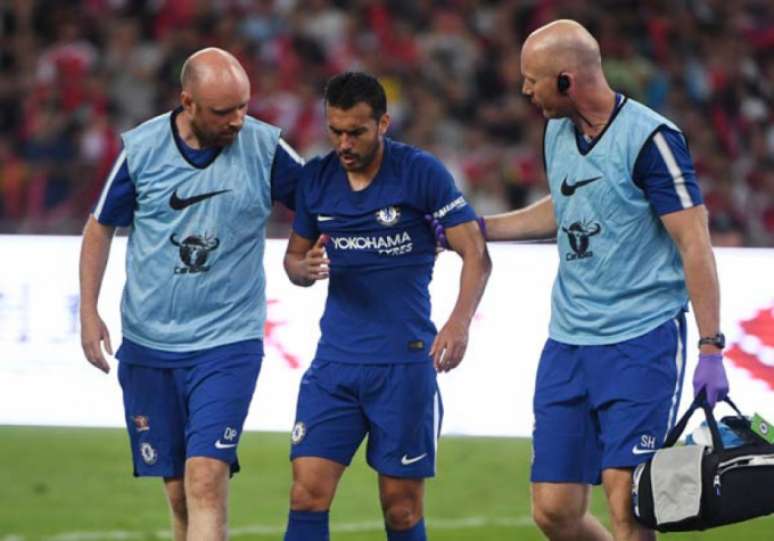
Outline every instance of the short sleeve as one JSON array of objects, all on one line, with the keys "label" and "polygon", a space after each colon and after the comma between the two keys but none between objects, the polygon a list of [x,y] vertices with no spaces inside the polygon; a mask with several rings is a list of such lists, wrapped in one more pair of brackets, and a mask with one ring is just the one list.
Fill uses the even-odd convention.
[{"label": "short sleeve", "polygon": [[114,163],[98,200],[92,212],[98,222],[104,225],[123,227],[129,226],[132,222],[136,203],[136,196],[135,187],[130,175],[124,149]]},{"label": "short sleeve", "polygon": [[425,191],[425,198],[428,206],[426,210],[446,228],[477,219],[475,212],[458,189],[450,172],[438,159],[427,153],[420,153],[416,158],[415,165],[419,169],[420,181]]},{"label": "short sleeve", "polygon": [[662,125],[644,145],[635,163],[633,174],[634,181],[641,188],[659,216],[678,211],[702,204],[703,200],[697,181],[694,166],[684,136],[677,131]]},{"label": "short sleeve", "polygon": [[311,240],[317,239],[319,235],[319,231],[314,216],[310,213],[306,197],[306,188],[312,179],[308,173],[308,169],[306,166],[301,175],[295,191],[295,214],[293,224],[293,231],[304,238]]},{"label": "short sleeve", "polygon": [[271,196],[273,201],[278,201],[292,211],[295,207],[295,196],[296,188],[299,182],[303,168],[304,161],[290,145],[280,138],[277,146],[272,165],[271,176]]}]

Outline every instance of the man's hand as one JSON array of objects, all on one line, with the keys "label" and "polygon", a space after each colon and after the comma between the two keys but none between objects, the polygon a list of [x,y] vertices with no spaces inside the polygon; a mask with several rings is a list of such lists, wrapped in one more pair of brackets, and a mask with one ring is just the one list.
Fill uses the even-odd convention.
[{"label": "man's hand", "polygon": [[328,241],[330,237],[322,233],[311,249],[307,251],[301,263],[301,271],[303,279],[309,281],[323,280],[329,278],[329,267],[330,261],[327,257],[325,249],[325,245]]},{"label": "man's hand", "polygon": [[463,359],[468,343],[468,325],[450,318],[443,327],[436,337],[429,352],[433,360],[434,366],[437,372],[447,372],[457,367]]},{"label": "man's hand", "polygon": [[729,385],[724,367],[722,353],[712,354],[700,353],[698,364],[693,375],[694,396],[698,395],[702,389],[706,389],[706,396],[707,402],[712,409],[715,406],[716,402],[726,397],[729,391]]},{"label": "man's hand", "polygon": [[102,343],[104,342],[105,351],[112,356],[113,352],[107,327],[96,311],[81,314],[81,334],[82,348],[88,361],[97,368],[101,370],[106,374],[110,372],[110,367],[104,357],[102,350]]}]

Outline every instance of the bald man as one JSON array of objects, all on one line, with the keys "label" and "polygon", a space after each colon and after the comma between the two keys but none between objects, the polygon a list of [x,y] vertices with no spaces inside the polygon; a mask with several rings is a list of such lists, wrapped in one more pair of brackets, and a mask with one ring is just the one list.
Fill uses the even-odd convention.
[{"label": "bald man", "polygon": [[553,290],[549,336],[539,364],[534,401],[534,460],[531,473],[534,520],[551,540],[611,539],[611,535],[589,513],[590,485],[604,484],[615,540],[654,539],[654,534],[639,527],[631,512],[632,469],[652,456],[675,421],[684,376],[686,323],[684,314],[690,300],[700,335],[698,366],[694,374],[694,392],[704,389],[711,404],[728,393],[728,385],[722,362],[723,337],[719,327],[719,287],[708,231],[707,215],[683,134],[673,123],[643,105],[611,90],[603,73],[599,45],[584,27],[574,21],[558,20],[535,31],[525,41],[520,58],[524,92],[545,116],[544,155],[550,195],[527,208],[484,218],[489,240],[525,240],[557,237],[560,264]]},{"label": "bald man", "polygon": [[251,86],[243,68],[231,54],[211,47],[191,55],[181,70],[181,106],[122,134],[123,147],[84,230],[80,264],[82,345],[87,360],[106,374],[111,369],[102,350],[113,355],[109,333],[97,310],[98,296],[115,227],[129,227],[126,263],[126,278],[121,307],[123,341],[116,355],[136,476],[162,476],[171,510],[175,539],[217,540],[226,538],[228,478],[239,469],[236,451],[263,357],[262,339],[266,310],[263,259],[266,225],[274,200],[293,208],[295,187],[303,164],[296,154],[280,137],[280,130],[246,115]]}]

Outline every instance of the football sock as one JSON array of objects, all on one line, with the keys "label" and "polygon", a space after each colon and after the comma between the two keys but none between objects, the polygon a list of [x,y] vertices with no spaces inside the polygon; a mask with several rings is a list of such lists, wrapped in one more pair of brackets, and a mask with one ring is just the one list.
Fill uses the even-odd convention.
[{"label": "football sock", "polygon": [[287,530],[285,534],[284,541],[329,541],[329,511],[314,512],[304,511],[293,511],[292,509],[289,513]]}]

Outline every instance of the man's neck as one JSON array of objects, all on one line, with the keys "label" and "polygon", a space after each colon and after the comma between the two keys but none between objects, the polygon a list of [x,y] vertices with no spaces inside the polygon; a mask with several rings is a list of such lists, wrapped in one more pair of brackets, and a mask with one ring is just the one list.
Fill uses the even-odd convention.
[{"label": "man's neck", "polygon": [[377,154],[373,161],[364,169],[360,171],[348,171],[347,176],[350,186],[353,191],[360,191],[366,189],[377,175],[382,163],[384,155],[384,141],[381,141]]},{"label": "man's neck", "polygon": [[572,120],[582,134],[590,138],[594,138],[601,134],[606,127],[616,107],[616,93],[607,87],[602,91],[590,93],[590,98],[583,101],[583,105],[576,104],[576,111],[572,116]]},{"label": "man's neck", "polygon": [[191,122],[185,111],[181,110],[175,117],[175,121],[179,137],[189,148],[197,150],[203,149],[204,147],[195,133],[192,127]]}]

